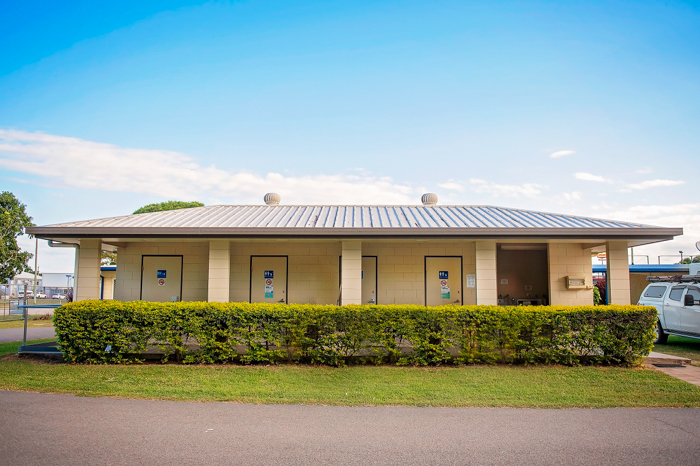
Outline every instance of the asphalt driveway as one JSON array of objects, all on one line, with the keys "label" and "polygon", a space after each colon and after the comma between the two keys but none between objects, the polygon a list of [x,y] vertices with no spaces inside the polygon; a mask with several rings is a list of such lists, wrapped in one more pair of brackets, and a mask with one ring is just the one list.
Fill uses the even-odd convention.
[{"label": "asphalt driveway", "polygon": [[[54,327],[36,327],[27,329],[27,340],[36,339],[52,338],[55,336]],[[23,328],[12,328],[8,329],[0,329],[0,342],[21,341],[23,338]]]},{"label": "asphalt driveway", "polygon": [[277,465],[304,464],[470,464],[485,465],[518,464],[628,465],[651,464],[700,465],[700,409],[656,409],[546,410],[477,408],[339,407],[176,402],[79,397],[30,393],[0,392],[0,457],[5,464],[254,464]]}]

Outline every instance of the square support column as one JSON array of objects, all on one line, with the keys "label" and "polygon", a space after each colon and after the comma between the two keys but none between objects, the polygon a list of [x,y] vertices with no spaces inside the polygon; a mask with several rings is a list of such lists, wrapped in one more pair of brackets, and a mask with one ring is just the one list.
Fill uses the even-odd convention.
[{"label": "square support column", "polygon": [[630,293],[630,281],[628,259],[628,246],[627,242],[619,241],[611,241],[606,243],[607,271],[607,292],[609,304],[629,305],[631,300]]},{"label": "square support column", "polygon": [[483,305],[498,305],[497,283],[496,246],[496,241],[477,241],[475,249],[476,257],[476,303]]},{"label": "square support column", "polygon": [[102,244],[100,239],[82,239],[80,242],[80,248],[75,250],[77,257],[73,292],[75,301],[100,298],[100,276]]},{"label": "square support column", "polygon": [[342,241],[341,269],[341,305],[356,304],[361,304],[362,300],[362,245],[361,241]]},{"label": "square support column", "polygon": [[207,300],[210,302],[229,302],[230,296],[230,242],[227,240],[213,240],[209,242],[208,284],[207,293]]}]

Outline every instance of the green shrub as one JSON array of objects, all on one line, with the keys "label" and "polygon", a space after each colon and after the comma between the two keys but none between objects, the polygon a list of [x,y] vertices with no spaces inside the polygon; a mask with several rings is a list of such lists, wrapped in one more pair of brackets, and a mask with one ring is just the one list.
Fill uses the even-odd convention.
[{"label": "green shrub", "polygon": [[264,364],[287,362],[340,366],[349,363],[385,363],[409,365],[472,364],[602,364],[635,365],[652,349],[656,312],[653,307],[625,306],[542,306],[538,307],[452,306],[431,307],[408,305],[337,306],[198,302],[168,303],[104,301],[80,301],[63,305],[55,311],[54,324],[66,361],[92,363],[124,363],[137,361],[148,348],[159,348],[164,361],[170,359],[187,363],[223,363]]}]

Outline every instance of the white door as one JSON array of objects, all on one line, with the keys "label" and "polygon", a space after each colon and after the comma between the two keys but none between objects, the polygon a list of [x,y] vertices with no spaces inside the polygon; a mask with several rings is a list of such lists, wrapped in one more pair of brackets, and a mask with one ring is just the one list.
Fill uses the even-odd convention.
[{"label": "white door", "polygon": [[173,302],[181,300],[182,275],[182,256],[142,256],[141,295],[141,300],[159,302]]},{"label": "white door", "polygon": [[462,257],[425,257],[425,280],[426,306],[453,305],[460,305],[463,303],[462,298]]},{"label": "white door", "polygon": [[675,286],[671,288],[664,300],[664,321],[667,329],[679,331],[681,330],[681,316],[682,298],[685,286],[681,285],[679,286]]},{"label": "white door", "polygon": [[250,302],[283,303],[287,303],[287,256],[251,256]]},{"label": "white door", "polygon": [[696,304],[689,306],[684,305],[685,296],[681,303],[682,305],[680,309],[681,315],[680,319],[681,321],[681,330],[685,333],[700,335],[700,302],[700,288],[693,286],[688,286],[687,289],[686,294],[692,296]]},{"label": "white door", "polygon": [[362,256],[362,304],[377,304],[377,258],[374,256]]}]

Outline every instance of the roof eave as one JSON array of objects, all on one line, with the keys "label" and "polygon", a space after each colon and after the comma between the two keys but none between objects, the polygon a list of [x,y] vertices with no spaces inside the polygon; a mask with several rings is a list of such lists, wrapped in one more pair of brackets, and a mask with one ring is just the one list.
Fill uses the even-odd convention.
[{"label": "roof eave", "polygon": [[29,227],[27,233],[43,239],[70,238],[122,237],[127,238],[170,238],[198,236],[203,237],[323,237],[365,237],[369,238],[384,237],[535,237],[633,238],[670,239],[683,234],[683,229],[659,227],[649,228],[423,228],[257,228],[223,228],[175,227],[171,228],[155,227],[136,228],[94,227]]}]

